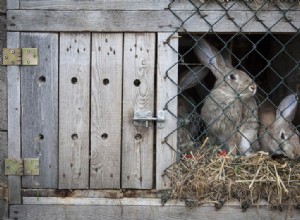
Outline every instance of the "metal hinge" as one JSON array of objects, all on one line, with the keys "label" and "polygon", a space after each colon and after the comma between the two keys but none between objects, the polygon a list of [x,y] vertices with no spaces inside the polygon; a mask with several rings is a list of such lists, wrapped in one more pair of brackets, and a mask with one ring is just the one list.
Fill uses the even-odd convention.
[{"label": "metal hinge", "polygon": [[164,128],[165,116],[165,111],[162,110],[158,111],[157,117],[153,117],[152,114],[153,113],[149,110],[150,111],[135,111],[134,114],[134,119],[133,117],[134,125],[136,126],[140,126],[149,127],[149,121],[157,121],[157,127],[160,128]]},{"label": "metal hinge", "polygon": [[5,65],[11,66],[12,65],[20,65],[31,66],[38,65],[38,48],[3,48],[3,60],[2,64]]},{"label": "metal hinge", "polygon": [[34,176],[39,175],[39,158],[24,158],[23,160],[21,159],[5,159],[5,175],[26,176]]}]

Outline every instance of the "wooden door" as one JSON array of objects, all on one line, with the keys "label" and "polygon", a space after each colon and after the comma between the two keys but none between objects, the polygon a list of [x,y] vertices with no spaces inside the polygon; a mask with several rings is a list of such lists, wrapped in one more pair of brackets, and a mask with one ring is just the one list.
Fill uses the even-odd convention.
[{"label": "wooden door", "polygon": [[[177,55],[165,42],[170,34],[139,33],[23,33],[9,33],[9,35],[20,37],[9,43],[9,47],[38,48],[39,58],[39,64],[35,66],[10,67],[8,70],[12,84],[9,87],[9,121],[11,130],[19,126],[20,142],[17,141],[18,136],[9,135],[9,139],[12,144],[15,140],[15,149],[10,149],[9,156],[17,158],[40,158],[40,176],[9,177],[9,187],[17,204],[21,201],[21,189],[118,189],[122,188],[139,189],[162,189],[170,187],[167,178],[161,174],[175,160],[175,153],[169,148],[168,144],[176,145],[176,125],[177,105],[176,93],[177,71]],[[134,111],[151,111],[154,117],[159,110],[166,109],[167,104],[165,129],[157,129],[154,123],[147,127],[134,125],[133,121]],[[172,47],[178,47],[177,39],[171,39]],[[21,110],[18,116],[18,104]],[[12,81],[20,80],[19,84]]]}]

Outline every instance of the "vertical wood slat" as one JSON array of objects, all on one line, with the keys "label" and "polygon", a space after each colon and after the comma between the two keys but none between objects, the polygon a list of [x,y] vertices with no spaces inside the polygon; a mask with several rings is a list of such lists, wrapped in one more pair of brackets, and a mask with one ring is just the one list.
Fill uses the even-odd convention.
[{"label": "vertical wood slat", "polygon": [[[173,130],[175,130],[177,126],[177,118],[173,116],[170,112],[177,116],[177,107],[178,109],[177,97],[174,98],[178,92],[178,88],[176,85],[178,81],[178,66],[173,64],[175,64],[178,62],[178,55],[166,42],[171,33],[158,33],[158,56],[157,71],[158,69],[157,78],[157,111],[164,109],[167,106],[165,125],[164,129],[157,129],[156,152],[156,189],[159,190],[171,188],[170,182],[167,176],[163,175],[165,169],[169,167],[176,159],[176,155],[175,151],[170,148],[168,144],[176,150],[177,146],[177,132]],[[170,44],[174,49],[178,51],[178,38],[170,38]],[[167,71],[168,73],[168,77],[165,77]]]},{"label": "vertical wood slat", "polygon": [[120,188],[121,158],[121,132],[122,98],[122,82],[123,34],[100,34],[96,33],[92,35],[92,54],[91,107],[91,157],[90,180],[90,187],[95,189],[106,188]]},{"label": "vertical wood slat", "polygon": [[[20,92],[20,66],[7,66],[7,80],[8,84],[7,88],[8,98],[8,157],[10,158],[21,159],[21,127],[20,120],[21,122]],[[8,176],[9,200],[9,204],[21,204],[21,176]],[[7,48],[20,48],[20,32],[7,32]]]},{"label": "vertical wood slat", "polygon": [[40,176],[24,176],[22,179],[22,187],[29,188],[56,188],[58,180],[58,34],[42,33],[21,33],[21,48],[38,48],[39,56],[39,64],[36,66],[21,66],[21,94],[22,116],[22,158],[40,158]]},{"label": "vertical wood slat", "polygon": [[59,188],[66,189],[85,189],[89,187],[89,136],[90,94],[90,34],[84,33],[61,33],[60,38],[60,62],[59,67],[60,71],[59,76]]},{"label": "vertical wood slat", "polygon": [[130,33],[124,35],[124,62],[123,73],[124,77],[123,84],[123,121],[122,144],[122,188],[130,188],[149,189],[153,187],[153,131],[154,133],[153,124],[150,128],[140,127],[133,126],[133,121],[134,111],[139,110],[150,110],[154,113],[154,91],[155,45],[155,34],[151,33],[146,33],[128,34]]}]

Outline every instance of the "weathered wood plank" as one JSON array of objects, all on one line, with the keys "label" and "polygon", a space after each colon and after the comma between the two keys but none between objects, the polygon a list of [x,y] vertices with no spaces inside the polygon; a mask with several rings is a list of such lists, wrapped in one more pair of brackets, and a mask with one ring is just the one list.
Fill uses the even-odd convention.
[{"label": "weathered wood plank", "polygon": [[[3,131],[7,131],[7,80],[6,67],[1,65],[0,66],[0,130]],[[0,48],[4,48],[5,48],[7,43],[6,34],[6,17],[3,15],[1,15],[0,18]],[[0,49],[0,64],[2,64],[2,50]]]},{"label": "weathered wood plank", "polygon": [[[259,206],[261,207],[254,206],[250,208],[245,212],[241,211],[240,205],[229,205],[216,212],[214,206],[210,205],[204,205],[200,207],[191,209],[183,206],[182,204],[162,207],[156,203],[154,204],[138,205],[111,205],[69,205],[70,199],[65,199],[64,205],[14,205],[10,207],[10,218],[14,219],[31,220],[45,219],[49,220],[60,219],[71,219],[77,220],[84,219],[88,220],[97,219],[101,216],[101,220],[111,220],[115,219],[122,220],[131,220],[146,219],[151,220],[157,219],[166,220],[185,219],[189,220],[210,219],[222,220],[227,219],[237,220],[244,219],[255,219],[259,220],[268,219],[289,219],[294,220],[299,219],[300,214],[299,210],[293,209],[289,210],[285,210],[282,212],[276,211],[265,205]],[[116,200],[115,203],[119,202],[121,200]]]},{"label": "weathered wood plank", "polygon": [[[21,159],[21,121],[20,90],[20,67],[16,66],[8,66],[7,69],[7,83],[8,105],[8,157],[10,158]],[[21,178],[18,176],[8,176],[9,198],[9,204],[21,204]],[[10,48],[20,48],[20,33],[18,32],[13,33],[9,32],[7,34],[7,46]]]},{"label": "weathered wood plank", "polygon": [[20,5],[19,0],[6,0],[7,4],[7,6],[6,6],[8,10],[11,9],[19,9],[20,7]]},{"label": "weathered wood plank", "polygon": [[134,0],[128,1],[112,0],[108,1],[104,0],[88,1],[68,1],[54,0],[50,1],[30,0],[23,1],[20,2],[20,9],[24,9],[28,10],[33,9],[46,10],[44,9],[57,10],[165,10],[169,7],[173,10],[195,10],[195,6],[205,10],[219,10],[223,9],[238,10],[242,11],[247,10],[250,8],[257,9],[274,10],[278,10],[278,7],[287,10],[285,9],[291,8],[292,10],[299,9],[300,7],[297,1],[286,3],[287,2],[282,2],[275,4],[275,2],[271,3],[266,1],[252,2],[247,2],[239,1],[221,2],[217,3],[212,1],[204,3],[198,0],[193,0],[193,5],[189,1],[183,0],[179,0],[175,1],[171,4],[171,0],[162,0],[158,1],[154,0]]},{"label": "weathered wood plank", "polygon": [[0,187],[7,186],[7,179],[5,175],[4,174],[4,168],[5,170],[4,163],[4,159],[7,158],[7,132],[4,132],[0,131]]},{"label": "weathered wood plank", "polygon": [[[167,109],[165,112],[165,127],[162,129],[157,128],[156,143],[156,189],[158,190],[170,188],[170,182],[167,176],[163,175],[164,171],[176,160],[177,138],[177,131],[175,130],[177,127],[177,114],[178,102],[177,97],[178,89],[177,85],[178,79],[178,54],[174,51],[178,51],[178,38],[170,33],[158,33],[158,39],[157,46],[158,44],[157,67],[157,111]],[[172,36],[176,38],[168,38]],[[169,40],[169,44],[165,43]]]},{"label": "weathered wood plank", "polygon": [[105,188],[120,188],[121,158],[121,132],[122,98],[122,83],[123,51],[123,34],[95,34],[92,35],[92,77],[91,81],[92,85],[91,90],[91,156],[90,183],[90,188],[96,189]]},{"label": "weathered wood plank", "polygon": [[22,114],[22,158],[40,158],[40,176],[24,176],[22,179],[22,187],[29,188],[57,188],[58,178],[58,34],[40,33],[21,33],[21,48],[38,48],[39,54],[39,66],[21,66],[21,92]]},{"label": "weathered wood plank", "polygon": [[154,144],[153,135],[154,130],[153,125],[150,127],[134,126],[133,121],[133,117],[134,111],[149,111],[154,112],[154,91],[155,45],[155,34],[151,33],[145,34],[124,34],[124,67],[123,72],[124,76],[123,85],[123,121],[122,144],[122,188],[133,188],[148,189],[153,187],[153,148]]},{"label": "weathered wood plank", "polygon": [[60,71],[59,78],[59,159],[59,188],[75,189],[88,188],[89,186],[89,133],[90,79],[90,34],[72,34],[62,33],[60,36],[60,63],[59,67]]},{"label": "weathered wood plank", "polygon": [[[62,11],[40,10],[9,10],[7,14],[7,29],[13,31],[93,31],[116,32],[137,32],[171,32],[177,30],[181,25],[181,21],[168,11],[75,11]],[[200,13],[189,11],[177,11],[177,16],[186,21],[183,27],[190,32],[211,32],[213,28],[213,32],[236,32],[243,31],[247,32],[262,33],[266,32],[270,27],[272,32],[296,32],[300,27],[300,10],[296,11],[286,11],[285,14],[280,11],[262,11],[258,13],[254,11],[245,11],[241,17],[241,11],[228,11],[228,16],[224,16],[224,11],[204,11]],[[285,15],[295,27],[291,26],[283,16]],[[179,29],[179,32],[184,32],[184,29]],[[212,26],[208,24],[216,24]],[[32,22],[27,22],[29,20]]]},{"label": "weathered wood plank", "polygon": [[6,0],[0,0],[0,12],[2,13],[6,13],[6,7],[7,9],[6,4]]}]

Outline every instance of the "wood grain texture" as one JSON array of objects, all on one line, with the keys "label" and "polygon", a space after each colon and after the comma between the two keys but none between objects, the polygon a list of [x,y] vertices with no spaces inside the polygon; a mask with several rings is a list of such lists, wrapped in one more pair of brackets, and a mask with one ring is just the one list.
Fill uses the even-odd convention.
[{"label": "wood grain texture", "polygon": [[122,83],[123,51],[123,34],[92,34],[92,74],[91,81],[92,85],[91,90],[91,151],[90,184],[90,188],[96,189],[105,188],[120,188],[121,158],[121,126],[122,104]]},{"label": "wood grain texture", "polygon": [[89,140],[90,90],[90,34],[83,34],[75,33],[71,34],[63,33],[60,36],[60,62],[59,67],[60,71],[59,78],[59,159],[59,188],[72,189],[83,189],[89,187]]},{"label": "wood grain texture", "polygon": [[122,144],[122,188],[133,188],[148,189],[153,187],[153,149],[154,145],[153,134],[154,131],[153,124],[147,128],[141,126],[139,127],[133,125],[133,117],[134,111],[146,111],[150,110],[154,114],[154,91],[155,45],[155,34],[151,33],[150,34],[143,33],[139,34],[124,34],[124,67],[123,72],[124,76],[123,85],[123,121]]},{"label": "wood grain texture", "polygon": [[[1,65],[0,66],[0,130],[3,131],[7,131],[7,80],[6,67]],[[0,48],[4,48],[5,48],[7,44],[6,31],[6,18],[3,14],[0,17]],[[2,64],[2,50],[0,49],[0,64]]]},{"label": "wood grain texture", "polygon": [[189,1],[183,0],[179,0],[175,1],[170,5],[171,0],[140,0],[138,1],[134,0],[128,1],[112,0],[108,1],[104,0],[86,1],[79,1],[65,0],[66,1],[57,0],[47,1],[33,0],[20,1],[20,9],[38,9],[43,10],[47,9],[56,10],[165,10],[169,7],[173,10],[195,10],[194,6],[203,8],[207,10],[220,10],[224,9],[237,10],[249,10],[249,8],[264,10],[278,10],[278,7],[286,10],[286,9],[290,8],[293,10],[300,8],[296,1],[288,3],[286,2],[281,2],[277,4],[274,3],[272,4],[261,1],[259,3],[255,2],[240,2],[232,1],[224,3],[222,2],[217,3],[213,2],[206,2],[206,4],[198,0],[192,0],[193,4],[189,3]]},{"label": "wood grain texture", "polygon": [[13,9],[19,9],[20,8],[20,4],[19,0],[6,0],[7,5],[6,6],[8,10]]},{"label": "wood grain texture", "polygon": [[[180,32],[212,32],[210,31],[230,33],[242,31],[246,32],[263,33],[271,29],[272,33],[281,32],[291,32],[295,33],[300,27],[300,10],[281,12],[283,11],[263,11],[257,12],[249,10],[243,12],[243,16],[241,16],[241,11],[227,11],[228,16],[224,16],[224,10],[217,11],[209,10],[205,10],[201,11],[201,15],[194,11],[176,11],[177,16],[182,20],[187,20],[184,24],[183,28],[178,29],[182,22],[169,11],[81,11],[62,11],[40,10],[9,10],[7,13],[7,29],[13,31],[77,31],[132,32],[170,32],[178,30]],[[287,23],[286,19],[284,19],[284,14],[294,26]],[[212,27],[210,24],[214,24]],[[27,22],[29,20],[32,22]]]},{"label": "wood grain texture", "polygon": [[[21,159],[21,118],[20,91],[21,87],[20,82],[20,66],[8,66],[7,69],[7,83],[8,105],[8,157],[10,158]],[[9,196],[9,204],[21,204],[21,178],[18,176],[8,176]],[[7,48],[20,48],[20,32],[7,32]]]},{"label": "wood grain texture", "polygon": [[7,10],[6,4],[7,6],[6,0],[0,0],[0,12],[2,13],[6,13],[6,8]]},{"label": "wood grain texture", "polygon": [[[79,205],[68,205],[68,199],[66,199],[65,205],[14,205],[10,207],[10,218],[14,219],[31,220],[35,220],[44,219],[51,220],[66,219],[79,220],[83,219],[88,220],[97,220],[101,215],[101,220],[137,220],[141,219],[154,220],[158,219],[165,220],[179,220],[183,219],[190,220],[209,219],[222,220],[227,219],[238,220],[243,219],[248,220],[255,219],[259,220],[270,219],[287,219],[294,220],[299,219],[300,214],[299,210],[293,209],[289,211],[285,209],[283,212],[276,211],[265,205],[259,207],[255,206],[249,208],[246,212],[242,212],[239,205],[227,205],[217,212],[213,205],[204,205],[200,207],[191,209],[180,205],[173,205],[162,207],[156,204],[151,205]],[[120,200],[116,200],[117,203]]]},{"label": "wood grain texture", "polygon": [[7,159],[7,132],[4,132],[0,131],[0,187],[6,187],[7,185],[7,178],[4,174],[5,167],[4,166],[4,161],[6,157]]},{"label": "wood grain texture", "polygon": [[22,123],[22,158],[40,158],[40,176],[24,176],[22,179],[22,187],[29,188],[57,188],[58,178],[58,34],[40,33],[21,33],[21,48],[38,48],[39,56],[39,64],[36,66],[21,66],[21,89]]},{"label": "wood grain texture", "polygon": [[[171,183],[167,176],[163,174],[166,169],[167,168],[176,161],[177,137],[177,114],[178,102],[177,98],[178,88],[177,86],[178,82],[178,54],[175,52],[178,51],[178,38],[170,33],[158,33],[158,41],[157,46],[158,50],[157,69],[157,111],[165,109],[166,116],[165,123],[165,127],[162,129],[157,128],[156,155],[156,189],[159,190],[171,188]],[[169,44],[165,43],[169,41]],[[173,37],[175,38],[168,38]]]}]

